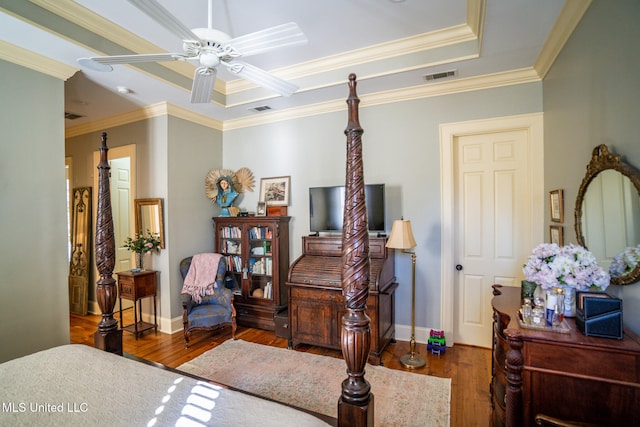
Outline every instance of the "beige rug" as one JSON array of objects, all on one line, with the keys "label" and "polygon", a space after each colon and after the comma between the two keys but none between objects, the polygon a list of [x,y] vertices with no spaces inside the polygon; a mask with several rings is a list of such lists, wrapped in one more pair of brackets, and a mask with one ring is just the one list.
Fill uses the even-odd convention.
[{"label": "beige rug", "polygon": [[[341,383],[346,377],[346,363],[341,359],[251,343],[240,340],[229,340],[181,366],[177,369],[246,391],[337,418],[337,402],[341,392]],[[448,426],[450,417],[451,380],[447,379],[390,369],[378,366],[367,365],[365,377],[371,385],[375,400],[375,426]]]}]

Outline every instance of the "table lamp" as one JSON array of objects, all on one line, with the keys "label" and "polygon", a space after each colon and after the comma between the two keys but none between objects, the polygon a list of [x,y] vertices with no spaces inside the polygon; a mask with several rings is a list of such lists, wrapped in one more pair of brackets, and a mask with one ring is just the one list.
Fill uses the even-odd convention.
[{"label": "table lamp", "polygon": [[413,234],[410,220],[400,219],[393,222],[391,233],[387,243],[386,247],[394,249],[399,249],[404,253],[411,254],[412,262],[412,303],[411,326],[410,353],[403,356],[400,359],[401,364],[407,368],[413,369],[425,366],[426,360],[415,353],[416,342],[415,337],[415,293],[416,271],[416,253],[408,250],[417,246]]}]

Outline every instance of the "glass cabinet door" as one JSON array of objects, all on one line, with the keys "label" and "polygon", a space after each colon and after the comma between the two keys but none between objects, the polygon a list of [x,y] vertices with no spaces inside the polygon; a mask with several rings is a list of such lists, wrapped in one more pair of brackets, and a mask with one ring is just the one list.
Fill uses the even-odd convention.
[{"label": "glass cabinet door", "polygon": [[271,226],[253,226],[248,231],[248,237],[249,247],[248,270],[250,279],[249,294],[251,298],[273,300],[273,257],[272,248],[273,230]]},{"label": "glass cabinet door", "polygon": [[220,229],[219,238],[219,253],[225,257],[227,262],[227,274],[225,278],[225,286],[232,289],[235,295],[242,295],[241,289],[243,268],[242,263],[242,228],[235,226],[225,226]]}]

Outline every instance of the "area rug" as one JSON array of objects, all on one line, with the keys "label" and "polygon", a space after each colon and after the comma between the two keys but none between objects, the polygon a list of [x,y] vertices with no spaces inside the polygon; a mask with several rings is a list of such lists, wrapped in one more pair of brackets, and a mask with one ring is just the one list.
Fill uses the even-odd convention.
[{"label": "area rug", "polygon": [[[337,402],[341,392],[341,382],[347,378],[345,361],[340,359],[262,345],[239,340],[229,340],[176,369],[284,403],[299,407],[337,418]],[[375,397],[375,425],[383,427],[390,426],[448,426],[450,417],[451,379],[442,378],[390,369],[378,366],[367,365],[365,376]]]}]

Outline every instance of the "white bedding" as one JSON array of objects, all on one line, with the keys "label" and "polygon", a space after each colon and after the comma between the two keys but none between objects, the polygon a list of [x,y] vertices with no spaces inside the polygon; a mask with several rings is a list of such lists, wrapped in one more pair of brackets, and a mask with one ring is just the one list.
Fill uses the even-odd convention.
[{"label": "white bedding", "polygon": [[233,426],[327,426],[323,421],[308,414],[286,406],[207,383],[82,345],[64,345],[0,364],[0,426],[107,426],[197,426],[202,425]]}]

